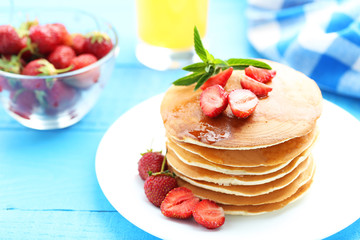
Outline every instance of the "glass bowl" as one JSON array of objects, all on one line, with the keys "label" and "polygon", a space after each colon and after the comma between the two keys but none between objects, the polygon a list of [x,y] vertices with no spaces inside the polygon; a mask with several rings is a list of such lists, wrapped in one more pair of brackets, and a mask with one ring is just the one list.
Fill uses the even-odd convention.
[{"label": "glass bowl", "polygon": [[[71,9],[58,9],[54,10],[44,9],[37,9],[36,11],[26,12],[20,11],[15,13],[11,18],[10,23],[0,23],[1,24],[10,24],[17,28],[23,21],[37,19],[41,25],[49,23],[60,23],[64,24],[70,34],[75,33],[85,34],[94,31],[104,32],[110,37],[113,43],[113,48],[107,55],[90,65],[80,69],[56,75],[48,76],[29,76],[11,73],[0,70],[0,99],[4,108],[8,114],[24,126],[35,129],[43,130],[64,128],[73,125],[79,121],[92,109],[100,95],[107,81],[110,77],[115,63],[115,59],[119,51],[118,42],[118,36],[113,26],[104,20],[91,14],[82,11]],[[48,89],[42,90],[32,90],[26,86],[45,82]]]}]

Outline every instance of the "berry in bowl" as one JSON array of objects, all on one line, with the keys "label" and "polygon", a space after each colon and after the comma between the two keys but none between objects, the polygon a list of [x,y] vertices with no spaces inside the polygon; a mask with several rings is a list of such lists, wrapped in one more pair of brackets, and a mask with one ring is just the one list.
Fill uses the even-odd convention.
[{"label": "berry in bowl", "polygon": [[0,99],[7,113],[21,124],[30,128],[43,130],[63,128],[73,125],[82,119],[91,109],[95,104],[112,72],[118,50],[118,36],[113,27],[105,21],[88,13],[80,11],[68,9],[64,10],[58,10],[18,13],[13,17],[16,21],[5,24],[0,24]]}]

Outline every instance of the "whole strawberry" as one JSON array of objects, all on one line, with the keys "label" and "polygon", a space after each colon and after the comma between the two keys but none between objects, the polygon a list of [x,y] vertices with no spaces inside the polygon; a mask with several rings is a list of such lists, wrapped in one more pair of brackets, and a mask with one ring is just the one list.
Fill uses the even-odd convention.
[{"label": "whole strawberry", "polygon": [[149,175],[149,171],[154,173],[156,172],[160,172],[164,158],[164,155],[161,154],[161,152],[154,152],[151,150],[147,151],[149,152],[144,153],[138,162],[138,171],[140,176],[143,180],[147,179]]},{"label": "whole strawberry", "polygon": [[11,100],[9,110],[13,112],[19,116],[26,119],[30,119],[30,115],[31,115],[35,107],[38,106],[37,98],[36,97],[34,91],[32,91],[24,89],[22,89],[15,91],[11,92],[10,97]]},{"label": "whole strawberry", "polygon": [[[93,67],[93,68],[81,73],[75,75],[70,77],[64,78],[63,81],[67,84],[74,87],[84,89],[88,88],[94,84],[99,81],[98,80],[100,75],[100,71],[99,67]],[[94,55],[90,54],[82,54],[78,56],[74,58],[73,58],[70,64],[73,68],[72,67],[72,71],[80,69],[90,65],[98,61],[97,60],[97,59]]]},{"label": "whole strawberry", "polygon": [[[53,52],[49,55],[48,60],[53,64],[55,68],[60,69],[69,67],[71,65],[71,61],[76,57],[75,51],[70,47],[66,45],[58,45]],[[71,69],[74,70],[76,69]]]},{"label": "whole strawberry", "polygon": [[59,23],[55,23],[51,24],[48,24],[49,26],[55,33],[60,40],[61,44],[69,46],[73,45],[72,44],[72,37],[63,24]]},{"label": "whole strawberry", "polygon": [[84,47],[86,38],[81,34],[73,34],[72,37],[72,47],[76,53],[78,55],[84,53]]},{"label": "whole strawberry", "polygon": [[56,79],[58,80],[55,80],[52,87],[47,89],[46,88],[46,92],[45,101],[46,99],[48,109],[49,109],[55,113],[63,110],[67,108],[73,104],[75,99],[77,95],[77,91],[73,88],[68,86],[61,81],[62,80]]},{"label": "whole strawberry", "polygon": [[1,25],[0,28],[0,54],[8,55],[15,54],[16,54],[21,50],[22,46],[21,39],[15,29],[15,28],[10,25]]},{"label": "whole strawberry", "polygon": [[94,55],[99,59],[100,59],[110,52],[110,50],[114,47],[110,38],[107,34],[99,32],[92,32],[86,37],[84,45],[84,52],[86,53],[90,53]]},{"label": "whole strawberry", "polygon": [[166,173],[161,173],[152,175],[147,178],[144,184],[144,186],[145,194],[149,201],[155,205],[155,206],[159,207],[169,191],[178,186],[174,175],[168,172],[167,173],[165,172]]},{"label": "whole strawberry", "polygon": [[29,36],[32,42],[36,44],[39,53],[45,55],[53,51],[59,45],[63,44],[63,40],[62,38],[56,30],[51,24],[48,24],[44,25],[40,25],[32,26],[29,31]]},{"label": "whole strawberry", "polygon": [[[49,62],[45,59],[37,59],[28,63],[23,69],[21,73],[24,75],[37,76],[48,76],[55,75],[62,72],[69,70],[67,69],[63,69],[59,70],[54,67],[54,65]],[[23,87],[27,89],[34,90],[45,90],[52,87],[54,80],[51,78],[48,79],[22,79],[21,82]]]}]

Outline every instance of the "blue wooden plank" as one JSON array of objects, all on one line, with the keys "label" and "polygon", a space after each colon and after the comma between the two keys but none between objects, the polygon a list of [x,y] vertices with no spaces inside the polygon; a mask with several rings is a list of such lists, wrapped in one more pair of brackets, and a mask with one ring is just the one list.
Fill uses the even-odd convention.
[{"label": "blue wooden plank", "polygon": [[47,211],[21,210],[16,209],[12,210],[4,210],[0,211],[0,239],[34,239],[38,240],[47,239],[102,239],[106,240],[111,239],[136,240],[153,240],[159,239],[139,229],[129,222],[116,212],[68,211],[51,210]]}]

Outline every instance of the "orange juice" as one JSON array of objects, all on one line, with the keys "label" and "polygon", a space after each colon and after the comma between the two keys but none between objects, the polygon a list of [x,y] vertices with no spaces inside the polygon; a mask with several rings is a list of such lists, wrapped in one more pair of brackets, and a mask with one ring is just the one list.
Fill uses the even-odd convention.
[{"label": "orange juice", "polygon": [[139,37],[143,42],[154,46],[167,48],[177,50],[188,49],[194,46],[193,37],[193,31],[195,24],[197,27],[202,38],[206,33],[207,18],[208,0],[137,0],[138,31]]}]

